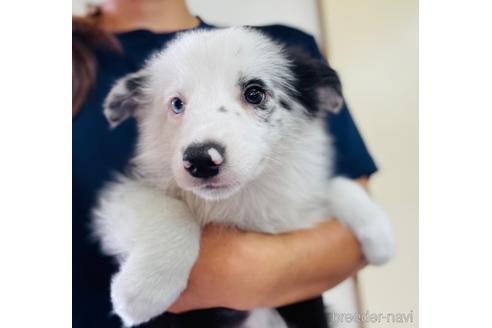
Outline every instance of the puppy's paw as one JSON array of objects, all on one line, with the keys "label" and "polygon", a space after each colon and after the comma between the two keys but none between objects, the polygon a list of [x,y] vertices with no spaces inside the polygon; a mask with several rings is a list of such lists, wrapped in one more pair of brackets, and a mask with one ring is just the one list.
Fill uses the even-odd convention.
[{"label": "puppy's paw", "polygon": [[146,276],[136,274],[130,270],[123,270],[114,276],[111,286],[111,297],[113,306],[113,310],[121,319],[126,327],[130,327],[144,323],[164,313],[171,304],[175,301],[186,286],[187,281],[177,281],[176,277],[171,280],[167,279],[164,275],[154,273]]},{"label": "puppy's paw", "polygon": [[368,224],[362,232],[360,238],[360,240],[365,257],[369,264],[380,265],[387,263],[392,257],[394,253],[394,243],[392,231],[389,219],[381,209],[377,208]]}]

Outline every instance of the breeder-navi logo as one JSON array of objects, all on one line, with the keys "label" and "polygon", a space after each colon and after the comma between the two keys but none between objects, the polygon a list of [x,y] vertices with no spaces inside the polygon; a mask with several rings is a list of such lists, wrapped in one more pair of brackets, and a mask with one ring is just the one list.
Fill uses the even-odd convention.
[{"label": "breeder-navi logo", "polygon": [[361,313],[358,312],[354,313],[348,313],[330,312],[328,315],[330,322],[335,323],[350,323],[355,322],[362,323],[413,323],[414,319],[414,311],[412,310],[407,313],[382,313],[384,312],[375,313],[368,311]]}]

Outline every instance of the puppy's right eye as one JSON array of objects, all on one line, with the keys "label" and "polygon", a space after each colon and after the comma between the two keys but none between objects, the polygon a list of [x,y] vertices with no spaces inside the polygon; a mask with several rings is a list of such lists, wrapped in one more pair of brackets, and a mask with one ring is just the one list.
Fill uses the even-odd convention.
[{"label": "puppy's right eye", "polygon": [[178,97],[174,97],[171,101],[171,107],[172,111],[176,114],[181,114],[184,110],[184,104],[182,100]]},{"label": "puppy's right eye", "polygon": [[262,87],[254,85],[252,85],[247,88],[244,93],[244,99],[249,103],[254,105],[258,105],[262,103],[264,101],[265,97],[265,92]]}]

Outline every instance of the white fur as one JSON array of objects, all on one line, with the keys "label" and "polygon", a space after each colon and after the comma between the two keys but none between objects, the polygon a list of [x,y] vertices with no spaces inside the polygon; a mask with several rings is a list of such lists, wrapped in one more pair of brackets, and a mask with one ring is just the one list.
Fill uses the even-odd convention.
[{"label": "white fur", "polygon": [[[165,195],[160,191],[125,177],[120,177],[118,181],[107,186],[103,191],[100,205],[94,213],[94,227],[102,242],[103,250],[108,254],[116,256],[120,263],[120,270],[112,279],[111,294],[114,310],[127,326],[147,321],[170,306],[187,285],[187,278],[199,252],[200,227],[193,218],[187,206],[181,201]],[[174,257],[179,253],[179,258]]]},{"label": "white fur", "polygon": [[285,322],[277,311],[273,309],[263,308],[253,309],[249,315],[246,321],[242,324],[240,328],[288,328]]},{"label": "white fur", "polygon": [[[369,198],[363,189],[350,180],[340,177],[332,178],[333,154],[330,138],[325,132],[322,120],[306,117],[301,105],[293,101],[291,111],[280,108],[276,102],[281,97],[288,98],[285,89],[292,77],[282,48],[257,32],[242,27],[202,32],[186,33],[162,52],[153,57],[141,73],[148,77],[139,109],[134,114],[138,121],[140,134],[136,156],[133,161],[135,172],[134,177],[119,177],[102,191],[99,204],[95,211],[94,229],[106,253],[117,257],[121,270],[112,278],[111,293],[114,310],[127,326],[143,323],[164,312],[186,287],[189,273],[198,255],[201,226],[213,222],[259,232],[276,233],[311,227],[334,216],[351,228],[361,243],[365,256],[370,263],[381,264],[389,260],[393,249],[389,223],[383,212]],[[206,183],[189,175],[182,160],[183,151],[190,143],[216,140],[226,147],[224,158],[220,158],[217,151],[210,155],[217,162],[225,161],[219,175]],[[272,111],[257,111],[243,102],[237,81],[244,76],[248,78],[262,78],[276,95],[268,100]],[[177,96],[185,100],[185,112],[179,116],[169,110],[170,99]],[[127,91],[121,80],[110,93],[109,98]],[[106,106],[105,113],[109,118],[111,109]],[[227,112],[216,110],[223,105]]]}]

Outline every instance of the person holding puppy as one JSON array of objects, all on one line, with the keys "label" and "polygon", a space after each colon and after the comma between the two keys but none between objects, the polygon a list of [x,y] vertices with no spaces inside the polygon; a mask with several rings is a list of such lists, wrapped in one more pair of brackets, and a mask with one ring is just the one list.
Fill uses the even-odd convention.
[{"label": "person holding puppy", "polygon": [[[138,70],[149,55],[175,37],[177,31],[214,27],[191,15],[183,0],[148,0],[142,1],[106,0],[90,16],[73,19],[73,274],[73,327],[120,327],[117,317],[110,317],[109,281],[115,268],[110,259],[102,255],[97,245],[91,241],[88,228],[90,214],[98,191],[111,176],[112,172],[122,170],[133,151],[136,133],[134,121],[129,121],[110,133],[102,113],[102,102],[114,81],[128,73]],[[267,235],[208,226],[203,233],[199,258],[192,271],[187,289],[170,309],[171,313],[181,313],[193,310],[221,307],[243,310],[261,307],[278,307],[309,299],[319,295],[361,269],[366,263],[359,245],[350,230],[334,219],[315,228],[281,235]],[[356,179],[365,187],[370,175],[376,171],[376,167],[367,150],[348,111],[344,106],[340,113],[332,116],[328,124],[336,142],[338,173]],[[322,58],[313,38],[303,32],[283,26],[269,26],[262,29],[276,40],[301,47],[313,56]],[[172,320],[171,314],[162,320]]]}]

